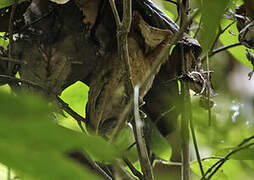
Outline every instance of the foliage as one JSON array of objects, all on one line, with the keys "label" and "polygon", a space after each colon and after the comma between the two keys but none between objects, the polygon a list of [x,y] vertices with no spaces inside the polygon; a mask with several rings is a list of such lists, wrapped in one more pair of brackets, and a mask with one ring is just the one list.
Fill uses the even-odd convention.
[{"label": "foliage", "polygon": [[[123,129],[115,142],[111,143],[103,138],[98,136],[88,135],[81,132],[74,118],[64,112],[64,116],[58,114],[56,119],[53,114],[55,110],[52,105],[37,97],[24,95],[14,96],[9,94],[9,90],[6,86],[0,88],[0,97],[1,101],[0,108],[0,162],[9,167],[19,176],[24,179],[101,179],[95,173],[88,168],[86,168],[68,157],[67,153],[77,150],[85,154],[87,153],[94,161],[107,164],[114,163],[116,159],[122,159],[123,155],[129,159],[140,170],[136,148],[132,148],[128,151],[126,151],[135,141],[131,127]],[[247,109],[253,105],[243,104],[247,101],[241,102],[244,98],[244,94],[235,94],[226,83],[226,80],[220,76],[230,76],[225,70],[229,64],[225,62],[224,66],[218,61],[223,61],[231,58],[226,53],[211,58],[210,68],[215,70],[214,75],[214,86],[223,89],[215,99],[216,105],[212,110],[212,125],[208,126],[208,120],[207,110],[200,108],[197,97],[192,97],[192,112],[200,153],[203,159],[201,162],[205,172],[223,157],[235,150],[239,144],[246,138],[254,134],[254,129],[251,117],[247,115]],[[224,32],[218,36],[219,43],[215,41],[219,31],[219,26],[223,29],[233,21],[223,16],[231,7],[235,11],[236,6],[242,4],[242,0],[234,4],[233,0],[199,0],[192,2],[194,7],[201,8],[201,13],[196,20],[196,25],[201,23],[201,28],[200,33],[197,33],[197,38],[200,42],[205,53],[210,53],[217,48],[221,44],[225,46],[239,42],[239,31],[235,23]],[[254,166],[253,162],[254,154],[254,148],[250,146],[239,151],[230,156],[224,164],[213,177],[213,179],[236,179],[252,179]],[[85,111],[84,106],[88,99],[88,94],[89,88],[79,81],[66,89],[61,96],[70,106],[74,110],[81,115],[85,117]],[[162,136],[156,127],[152,127],[151,140],[149,147],[156,157],[168,162],[172,155],[172,148],[166,138]],[[245,51],[246,47],[241,45],[226,50],[238,61],[248,67],[253,69],[253,65],[247,60]],[[163,2],[164,7],[166,12],[175,20],[177,19],[177,11],[174,4],[167,2]],[[198,161],[194,158],[191,164],[192,171],[197,175],[193,175],[193,179],[200,179],[202,176]],[[2,0],[0,3],[0,9],[8,6],[14,3],[14,0]],[[0,37],[0,45],[6,48],[8,43]],[[197,27],[189,33],[194,36],[197,31]],[[222,72],[218,72],[218,68],[222,68]],[[248,143],[253,143],[252,138]],[[254,50],[249,49],[253,54]],[[192,157],[195,157],[193,152]]]},{"label": "foliage", "polygon": [[85,135],[59,126],[48,118],[52,113],[52,109],[42,100],[38,98],[25,96],[21,97],[14,97],[6,93],[0,92],[1,103],[0,114],[1,114],[0,123],[1,130],[0,137],[0,144],[1,150],[0,161],[6,165],[21,172],[29,177],[39,179],[61,179],[65,178],[72,179],[99,179],[89,170],[83,168],[68,157],[66,153],[76,150],[84,151],[83,148],[92,157],[98,161],[105,162],[112,162],[115,158],[120,156],[118,150],[100,137]]},{"label": "foliage", "polygon": [[[11,5],[15,3],[15,0],[1,0],[0,4],[0,8],[4,8]],[[27,1],[25,0],[19,0],[18,2],[20,3],[24,1]]]}]

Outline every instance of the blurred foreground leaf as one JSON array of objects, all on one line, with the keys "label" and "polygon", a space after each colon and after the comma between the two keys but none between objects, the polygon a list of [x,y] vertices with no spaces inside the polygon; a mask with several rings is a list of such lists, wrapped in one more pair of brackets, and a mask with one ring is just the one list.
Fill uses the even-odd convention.
[{"label": "blurred foreground leaf", "polygon": [[[10,6],[15,3],[15,0],[1,0],[0,3],[0,9],[5,7]],[[21,2],[27,1],[25,0],[19,0],[19,4]]]},{"label": "blurred foreground leaf", "polygon": [[67,152],[84,150],[92,156],[96,160],[104,162],[110,162],[121,155],[116,148],[104,140],[102,137],[85,135],[75,131],[59,126],[52,121],[49,117],[52,112],[48,105],[43,100],[33,97],[14,97],[0,91],[0,100],[1,98],[0,111],[0,162],[8,166],[25,174],[26,176],[38,179],[78,179],[99,179],[97,176],[83,167],[76,163],[67,156]]},{"label": "blurred foreground leaf", "polygon": [[202,26],[200,38],[200,41],[202,48],[206,51],[210,49],[215,39],[216,35],[220,22],[221,18],[222,18],[227,6],[229,2],[229,0],[204,0],[202,5],[201,8],[202,18],[201,16]]},{"label": "blurred foreground leaf", "polygon": [[172,153],[172,149],[168,141],[165,137],[164,138],[156,127],[153,127],[152,132],[151,139],[150,148],[156,156],[166,161],[169,161],[171,157]]}]

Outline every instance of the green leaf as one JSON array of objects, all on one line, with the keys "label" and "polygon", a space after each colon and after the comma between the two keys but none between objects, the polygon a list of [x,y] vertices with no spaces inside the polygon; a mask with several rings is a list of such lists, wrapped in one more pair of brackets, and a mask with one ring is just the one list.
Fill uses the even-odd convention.
[{"label": "green leaf", "polygon": [[[236,59],[241,63],[246,66],[251,68],[252,69],[253,67],[250,61],[247,59],[246,54],[246,47],[242,45],[240,46],[238,46],[228,49],[228,53],[229,51],[234,57]],[[236,23],[229,28],[236,36],[234,36],[228,32],[227,31],[220,36],[220,41],[224,46],[237,43],[239,42],[238,37],[239,33],[236,26]],[[222,28],[226,27],[232,21],[227,20],[223,20],[222,23]],[[250,50],[250,52],[254,53],[254,50]]]},{"label": "green leaf", "polygon": [[0,42],[0,46],[3,46],[5,50],[6,48],[7,50],[7,48],[9,41],[4,39],[4,38],[1,37],[2,36],[4,35],[3,31],[2,34],[0,31]]},{"label": "green leaf", "polygon": [[12,168],[20,171],[27,175],[37,179],[78,179],[98,179],[98,177],[85,168],[76,163],[67,156],[67,153],[73,151],[85,151],[96,160],[103,162],[112,162],[116,158],[121,156],[121,153],[112,145],[101,137],[87,135],[59,126],[48,118],[52,111],[43,100],[33,97],[20,96],[14,97],[0,91],[0,97],[1,101],[0,108],[0,162]]},{"label": "green leaf", "polygon": [[201,19],[202,23],[202,27],[200,37],[200,41],[201,45],[204,50],[204,51],[208,51],[211,47],[215,39],[220,22],[221,18],[222,18],[227,6],[229,2],[229,0],[203,0],[203,3],[201,9],[202,16]]},{"label": "green leaf", "polygon": [[[65,89],[62,94],[61,97],[66,103],[68,103],[71,108],[76,112],[82,116],[86,115],[85,114],[85,106],[86,104],[88,99],[88,95],[89,87],[87,86],[83,83],[79,81]],[[65,127],[70,128],[74,130],[80,131],[80,129],[76,122],[69,114],[65,113],[65,117],[59,115],[59,124]]]},{"label": "green leaf", "polygon": [[[0,9],[3,8],[13,5],[15,2],[15,0],[1,0],[0,3]],[[28,0],[19,0],[19,4],[20,3]]]},{"label": "green leaf", "polygon": [[[162,136],[158,129],[152,124],[151,125],[152,128],[151,133],[151,141],[149,145],[150,148],[155,155],[160,158],[166,161],[169,161],[171,157],[172,153],[172,149],[166,138]],[[148,118],[147,121],[149,121]]]}]

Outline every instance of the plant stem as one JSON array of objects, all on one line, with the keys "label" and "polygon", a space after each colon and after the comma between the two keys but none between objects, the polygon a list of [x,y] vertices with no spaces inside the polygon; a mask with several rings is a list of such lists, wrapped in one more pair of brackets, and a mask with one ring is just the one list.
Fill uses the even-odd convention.
[{"label": "plant stem", "polygon": [[137,86],[135,86],[134,91],[134,114],[135,124],[134,129],[137,146],[139,157],[141,167],[143,174],[144,180],[154,180],[154,178],[152,168],[148,155],[147,147],[145,142],[143,128],[143,124],[144,124],[141,118],[140,119],[139,108],[139,87]]},{"label": "plant stem", "polygon": [[[191,114],[190,110],[191,106],[190,94],[189,89],[190,91],[189,83],[183,81],[182,83],[182,87],[183,107],[182,111],[181,128],[181,133],[182,145],[181,149],[182,163],[182,180],[190,180],[190,160],[189,139],[189,122]],[[183,0],[178,4],[180,9],[179,13],[181,13],[181,23],[180,21],[181,27],[188,21],[188,17],[189,15],[188,11],[190,7],[190,0]],[[183,44],[180,45],[181,52],[180,56],[182,64],[182,73],[186,73],[186,64],[185,60]],[[189,27],[188,25],[185,32],[188,33],[189,31]]]},{"label": "plant stem", "polygon": [[193,121],[192,112],[190,108],[191,115],[190,113],[190,127],[193,140],[193,142],[195,150],[196,155],[200,169],[202,176],[204,175],[204,171],[203,169],[202,162],[199,152],[197,141],[196,137],[195,132]]},{"label": "plant stem", "polygon": [[[189,160],[190,162],[189,147],[189,126],[190,108],[190,99],[189,86],[188,82],[182,82],[182,87],[183,105],[182,111],[181,128],[181,133],[182,145],[181,149],[182,163],[182,180],[189,180],[190,178],[190,167]],[[183,52],[183,48],[181,48],[182,50],[182,54]],[[182,59],[184,59],[183,56]]]}]

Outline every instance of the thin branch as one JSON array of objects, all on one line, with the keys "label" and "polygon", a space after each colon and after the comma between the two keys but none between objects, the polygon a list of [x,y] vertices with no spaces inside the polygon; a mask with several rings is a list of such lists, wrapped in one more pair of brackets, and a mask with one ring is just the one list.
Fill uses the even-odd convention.
[{"label": "thin branch", "polygon": [[[229,28],[237,21],[235,20],[233,21],[229,24],[223,29],[222,30],[220,25],[219,28],[219,30],[211,47],[208,54],[210,55],[213,51],[213,50],[221,35]],[[206,55],[201,58],[201,62],[204,62],[206,59]]]},{"label": "thin branch", "polygon": [[229,28],[238,20],[235,20],[233,21],[229,24],[223,29],[221,29],[220,25],[219,27],[219,31],[211,47],[210,53],[212,50],[213,50],[220,36]]},{"label": "thin branch", "polygon": [[135,133],[135,138],[137,143],[137,147],[139,156],[140,163],[143,174],[144,180],[154,180],[154,178],[152,168],[148,155],[147,147],[145,142],[143,128],[144,123],[140,117],[139,110],[139,87],[137,86],[135,86],[134,91],[134,113],[135,125],[134,129]]},{"label": "thin branch", "polygon": [[254,139],[254,135],[252,136],[250,136],[250,137],[243,140],[238,146],[238,147],[242,146],[251,140]]},{"label": "thin branch", "polygon": [[102,168],[94,161],[93,161],[87,153],[86,151],[81,152],[77,151],[73,151],[67,154],[73,159],[76,160],[80,163],[86,167],[89,165],[91,169],[92,168],[94,170],[106,180],[113,180],[113,178],[112,178],[110,173],[108,173]]},{"label": "thin branch", "polygon": [[19,64],[23,64],[26,65],[27,63],[27,61],[21,61],[17,59],[5,57],[1,57],[0,55],[0,60],[7,61]]},{"label": "thin branch", "polygon": [[206,157],[201,159],[201,161],[203,161],[211,159],[223,159],[223,157],[212,156],[210,157]]},{"label": "thin branch", "polygon": [[160,116],[158,116],[154,122],[155,125],[164,117],[174,110],[175,108],[175,106],[170,107],[167,111],[166,109],[166,111],[161,113]]},{"label": "thin branch", "polygon": [[117,180],[119,179],[130,180],[138,180],[129,173],[131,172],[128,172],[124,166],[119,162],[119,161],[118,159],[113,167],[115,168],[116,173],[114,173],[115,178],[114,176],[114,178]]},{"label": "thin branch", "polygon": [[[207,86],[207,96],[208,102],[207,100],[208,106],[208,125],[211,126],[211,114],[210,99],[210,88],[211,87]],[[207,78],[207,82],[210,82],[210,72],[209,61],[208,52],[207,55],[206,61],[207,69],[207,73],[208,71]]]},{"label": "thin branch", "polygon": [[171,3],[175,5],[177,5],[177,2],[172,0],[164,0]]},{"label": "thin branch", "polygon": [[220,163],[215,169],[208,177],[207,180],[211,179],[211,178],[222,166],[229,158],[231,156],[237,152],[242,150],[245,149],[249,148],[249,147],[254,145],[254,143],[249,143],[251,144],[247,144],[246,146],[239,147],[235,149],[228,154],[222,159],[219,161]]},{"label": "thin branch", "polygon": [[116,139],[118,134],[120,133],[121,129],[122,126],[125,121],[127,116],[129,113],[129,111],[133,105],[133,101],[131,99],[128,104],[125,107],[123,111],[118,120],[117,124],[114,129],[111,136],[111,142],[114,142]]},{"label": "thin branch", "polygon": [[[199,23],[198,23],[198,27],[194,35],[194,38],[196,38],[201,28],[201,24],[202,24],[202,19],[200,19]],[[202,17],[201,17],[202,18]]]},{"label": "thin branch", "polygon": [[114,0],[110,0],[110,2],[111,8],[115,18],[117,29],[117,37],[118,53],[121,58],[121,59],[125,64],[126,71],[129,77],[129,85],[133,90],[131,79],[131,67],[129,58],[128,41],[128,34],[130,31],[131,24],[132,20],[132,0],[123,0],[123,14],[122,23],[119,17],[115,3],[115,1]]},{"label": "thin branch", "polygon": [[140,179],[138,180],[143,180],[143,176],[131,163],[131,161],[130,163],[128,159],[123,159],[125,163],[129,168],[134,175]]},{"label": "thin branch", "polygon": [[196,155],[200,169],[202,176],[204,176],[204,170],[202,164],[202,162],[199,151],[196,137],[195,132],[193,121],[192,112],[190,115],[190,127],[193,140],[194,147]]},{"label": "thin branch", "polygon": [[85,153],[85,157],[89,164],[103,177],[107,180],[113,180],[111,176],[104,171],[97,163],[93,161],[87,153]]},{"label": "thin branch", "polygon": [[121,24],[121,22],[117,9],[115,4],[115,0],[109,0],[110,5],[115,19],[117,28],[120,28]]},{"label": "thin branch", "polygon": [[[254,143],[246,144],[248,145],[242,146],[251,140],[254,139],[254,136],[251,136],[251,137],[244,139],[238,146],[225,156],[223,157],[210,157],[208,158],[220,159],[220,160],[213,164],[204,174],[201,179],[202,180],[206,180],[211,178],[221,167],[229,158],[231,156],[237,152],[242,150],[245,149],[249,148],[249,147],[254,145]],[[208,178],[205,177],[210,173],[210,172],[212,173],[208,176]]]},{"label": "thin branch", "polygon": [[218,53],[228,49],[234,47],[241,45],[242,45],[239,41],[238,43],[232,44],[226,46],[220,47],[212,51],[209,55],[209,57],[211,57]]},{"label": "thin branch", "polygon": [[86,125],[87,121],[87,120],[81,116],[71,108],[70,107],[67,103],[64,102],[61,98],[57,96],[56,98],[59,103],[61,104],[61,108],[76,120],[80,128],[83,133],[87,133],[86,132],[81,122],[84,122]]},{"label": "thin branch", "polygon": [[[18,4],[18,0],[15,0],[15,2],[13,6],[12,5],[11,15],[10,13],[9,29],[9,58],[12,58],[12,53],[13,43],[13,39],[14,23],[14,15]],[[10,74],[11,70],[11,66],[12,65],[8,64],[8,71]]]}]

